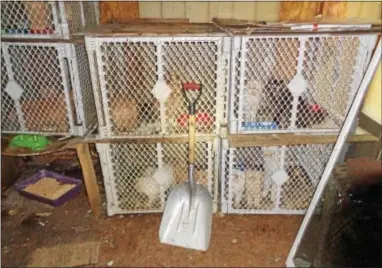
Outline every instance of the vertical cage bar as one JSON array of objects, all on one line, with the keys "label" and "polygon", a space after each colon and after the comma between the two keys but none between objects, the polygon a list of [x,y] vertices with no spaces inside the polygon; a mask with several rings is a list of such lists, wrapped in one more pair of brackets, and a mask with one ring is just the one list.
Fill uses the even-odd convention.
[{"label": "vertical cage bar", "polygon": [[[12,68],[12,64],[10,59],[9,50],[9,45],[4,43],[2,43],[2,48],[4,60],[5,65],[8,76],[8,83],[11,81],[15,81],[14,74]],[[20,100],[18,99],[15,100],[13,99],[15,106],[16,111],[18,120],[20,125],[21,131],[26,131],[26,127],[23,113],[21,107]]]},{"label": "vertical cage bar", "polygon": [[[307,37],[302,36],[300,37],[299,38],[299,48],[298,61],[297,66],[296,75],[302,75],[303,66],[305,49]],[[296,124],[298,109],[299,97],[300,95],[293,94],[292,110],[291,114],[290,123],[289,129],[296,129]]]},{"label": "vertical cage bar", "polygon": [[232,54],[230,62],[230,69],[229,86],[228,84],[229,92],[229,105],[228,110],[229,116],[229,128],[231,133],[237,133],[238,129],[238,117],[237,119],[234,114],[235,106],[234,108],[235,99],[237,98],[236,93],[237,95],[236,88],[236,80],[235,82],[236,72],[237,66],[236,57],[240,50],[241,44],[241,37],[232,37],[233,41],[231,45]]},{"label": "vertical cage bar", "polygon": [[239,133],[243,132],[242,131],[243,113],[243,99],[245,83],[246,60],[247,54],[246,56],[248,38],[243,36],[241,44],[240,66],[240,70],[239,91],[239,101],[238,122],[238,126],[237,128]]}]

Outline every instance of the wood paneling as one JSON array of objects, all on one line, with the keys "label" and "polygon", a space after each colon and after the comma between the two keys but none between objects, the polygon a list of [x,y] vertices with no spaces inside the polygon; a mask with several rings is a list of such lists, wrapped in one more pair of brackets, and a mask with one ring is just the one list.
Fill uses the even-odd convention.
[{"label": "wood paneling", "polygon": [[200,23],[209,21],[209,3],[207,2],[186,2],[186,17],[189,18],[190,22]]},{"label": "wood paneling", "polygon": [[287,1],[289,2],[281,2],[280,7],[280,20],[291,20],[296,21],[310,19],[319,14],[320,12],[322,2],[306,2],[308,1],[300,2],[291,2]]},{"label": "wood paneling", "polygon": [[259,21],[275,21],[279,20],[280,4],[280,2],[256,2],[256,14],[255,19]]},{"label": "wood paneling", "polygon": [[256,2],[234,2],[233,7],[232,14],[232,18],[236,19],[251,20],[255,20],[256,14]]},{"label": "wood paneling", "polygon": [[347,2],[339,2],[335,1],[331,2],[327,1],[322,3],[322,14],[325,16],[330,16],[338,18],[344,18],[347,16],[348,4]]},{"label": "wood paneling", "polygon": [[162,3],[160,2],[146,2],[140,1],[139,4],[139,13],[141,18],[162,18],[161,14],[162,8]]},{"label": "wood paneling", "polygon": [[226,18],[232,18],[233,2],[210,2],[209,5],[210,5],[209,12],[209,22],[213,17]]},{"label": "wood paneling", "polygon": [[185,18],[185,13],[186,15],[185,8],[185,2],[181,1],[183,2],[162,2],[162,18]]},{"label": "wood paneling", "polygon": [[103,24],[116,22],[119,23],[125,23],[134,18],[139,18],[139,11],[138,2],[113,2],[102,1],[99,3],[100,15],[100,23]]},{"label": "wood paneling", "polygon": [[359,16],[360,18],[369,19],[381,19],[381,11],[382,5],[380,1],[376,2],[363,2],[361,6]]}]

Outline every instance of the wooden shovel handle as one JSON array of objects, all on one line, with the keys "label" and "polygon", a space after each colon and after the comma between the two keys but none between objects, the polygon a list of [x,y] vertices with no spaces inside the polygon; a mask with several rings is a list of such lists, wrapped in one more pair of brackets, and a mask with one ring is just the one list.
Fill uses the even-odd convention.
[{"label": "wooden shovel handle", "polygon": [[195,114],[189,116],[189,154],[189,164],[194,164],[195,160]]}]

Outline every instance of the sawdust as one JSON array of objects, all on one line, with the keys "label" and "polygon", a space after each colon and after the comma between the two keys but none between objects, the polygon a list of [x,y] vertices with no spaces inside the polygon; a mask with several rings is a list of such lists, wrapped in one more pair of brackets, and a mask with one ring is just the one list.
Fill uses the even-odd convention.
[{"label": "sawdust", "polygon": [[64,184],[60,182],[53,178],[46,177],[33,184],[29,185],[25,188],[24,187],[24,191],[30,193],[52,200],[54,200],[58,198],[76,186],[75,184]]}]

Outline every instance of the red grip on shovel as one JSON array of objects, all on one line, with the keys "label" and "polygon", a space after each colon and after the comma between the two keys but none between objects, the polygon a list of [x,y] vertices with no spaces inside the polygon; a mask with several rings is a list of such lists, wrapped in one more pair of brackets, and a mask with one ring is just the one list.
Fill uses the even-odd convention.
[{"label": "red grip on shovel", "polygon": [[194,83],[183,83],[183,86],[184,90],[195,91],[199,91],[201,88],[200,84]]}]

